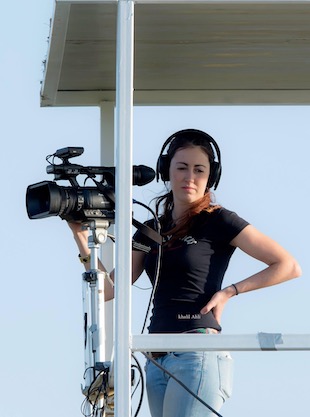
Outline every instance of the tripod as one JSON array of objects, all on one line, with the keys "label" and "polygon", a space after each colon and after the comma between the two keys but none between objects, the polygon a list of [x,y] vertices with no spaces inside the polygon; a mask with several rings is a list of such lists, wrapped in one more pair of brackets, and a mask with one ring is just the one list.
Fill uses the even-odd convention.
[{"label": "tripod", "polygon": [[86,396],[85,407],[85,415],[92,416],[114,415],[114,393],[109,387],[109,382],[111,367],[111,362],[104,362],[105,356],[105,342],[104,338],[105,332],[104,326],[105,322],[104,297],[104,278],[109,279],[109,274],[98,269],[98,252],[101,244],[106,242],[108,235],[109,220],[93,219],[82,225],[90,231],[88,239],[88,246],[90,250],[90,259],[91,269],[83,274],[82,292],[83,302],[84,326],[84,358],[85,370],[84,375],[85,387],[81,386],[83,394]]}]

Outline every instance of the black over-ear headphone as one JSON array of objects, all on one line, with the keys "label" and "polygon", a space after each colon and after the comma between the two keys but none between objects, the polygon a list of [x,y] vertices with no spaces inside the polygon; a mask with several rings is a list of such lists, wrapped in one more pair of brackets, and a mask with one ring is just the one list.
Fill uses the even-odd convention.
[{"label": "black over-ear headphone", "polygon": [[[207,186],[209,188],[214,187],[216,189],[220,180],[222,170],[221,161],[221,157],[220,150],[215,140],[211,136],[204,132],[196,129],[186,129],[177,132],[170,136],[165,142],[162,147],[159,157],[157,161],[156,170],[156,178],[158,183],[160,177],[164,181],[169,181],[169,176],[170,158],[167,154],[163,154],[164,150],[169,144],[175,140],[186,135],[191,136],[199,136],[209,144],[214,157],[214,161],[210,162],[210,174]],[[213,147],[216,151],[214,153]],[[217,161],[215,161],[216,156]]]}]

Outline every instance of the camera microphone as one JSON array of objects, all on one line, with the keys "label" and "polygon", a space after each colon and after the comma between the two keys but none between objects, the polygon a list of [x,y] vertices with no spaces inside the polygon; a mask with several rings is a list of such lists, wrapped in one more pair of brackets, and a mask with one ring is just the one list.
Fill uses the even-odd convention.
[{"label": "camera microphone", "polygon": [[143,165],[138,165],[140,166],[133,166],[133,185],[136,185],[141,186],[150,183],[155,177],[155,171],[151,168],[147,166]]},{"label": "camera microphone", "polygon": [[[132,185],[142,186],[151,182],[155,177],[155,171],[151,168],[147,166],[143,165],[134,165],[132,168]],[[102,175],[106,179],[107,179],[109,184],[115,186],[115,167],[85,167],[80,169],[79,167],[80,173],[89,174]]]},{"label": "camera microphone", "polygon": [[[142,186],[151,182],[155,177],[155,171],[151,168],[147,166],[143,165],[134,165],[132,174],[133,176],[132,181],[132,185]],[[110,181],[114,183],[115,175],[115,167],[102,167],[96,174],[100,173],[105,177],[108,173]]]}]

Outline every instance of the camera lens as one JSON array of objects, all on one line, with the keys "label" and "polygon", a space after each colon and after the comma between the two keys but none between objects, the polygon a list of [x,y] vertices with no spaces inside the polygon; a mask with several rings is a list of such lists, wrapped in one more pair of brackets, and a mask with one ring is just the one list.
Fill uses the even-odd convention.
[{"label": "camera lens", "polygon": [[62,197],[58,185],[53,182],[45,181],[39,183],[28,186],[26,196],[26,202],[27,212],[30,219],[36,219],[43,218],[51,216],[58,216],[62,203]]}]

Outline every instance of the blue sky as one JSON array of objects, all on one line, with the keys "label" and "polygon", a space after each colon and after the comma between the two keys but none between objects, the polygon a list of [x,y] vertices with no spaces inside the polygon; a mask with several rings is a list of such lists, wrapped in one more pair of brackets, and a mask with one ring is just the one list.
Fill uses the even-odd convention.
[{"label": "blue sky", "polygon": [[[1,217],[3,226],[0,319],[2,338],[1,348],[0,415],[5,417],[78,416],[83,398],[80,393],[83,371],[81,268],[70,232],[59,218],[29,221],[25,209],[25,192],[28,185],[45,179],[52,180],[45,172],[45,156],[64,146],[84,146],[86,152],[79,159],[80,164],[99,165],[100,116],[98,108],[40,108],[39,93],[53,4],[52,0],[30,1],[18,4],[6,2],[2,8],[1,41],[1,178]],[[256,106],[171,108],[147,107],[134,109],[134,163],[154,166],[163,141],[174,131],[189,127],[205,130],[217,140],[222,150],[223,176],[215,197],[219,203],[236,212],[279,242],[297,257],[303,269],[303,278],[279,286],[235,297],[226,308],[223,321],[224,332],[228,334],[253,334],[261,331],[269,332],[309,334],[309,223],[307,210],[309,206],[309,106],[260,107]],[[310,365],[309,352],[238,352],[233,354],[236,362],[234,396],[222,409],[223,416],[240,417],[310,415],[310,406],[307,401]],[[226,283],[237,282],[263,266],[237,251],[226,274]],[[141,328],[149,291],[133,288],[133,332],[138,333]],[[145,203],[162,190],[162,186],[154,182],[144,187],[134,187],[134,197]],[[135,217],[142,221],[147,214],[143,210],[135,208]],[[149,287],[144,276],[139,284],[143,287]],[[145,404],[140,416],[149,417]]]}]

